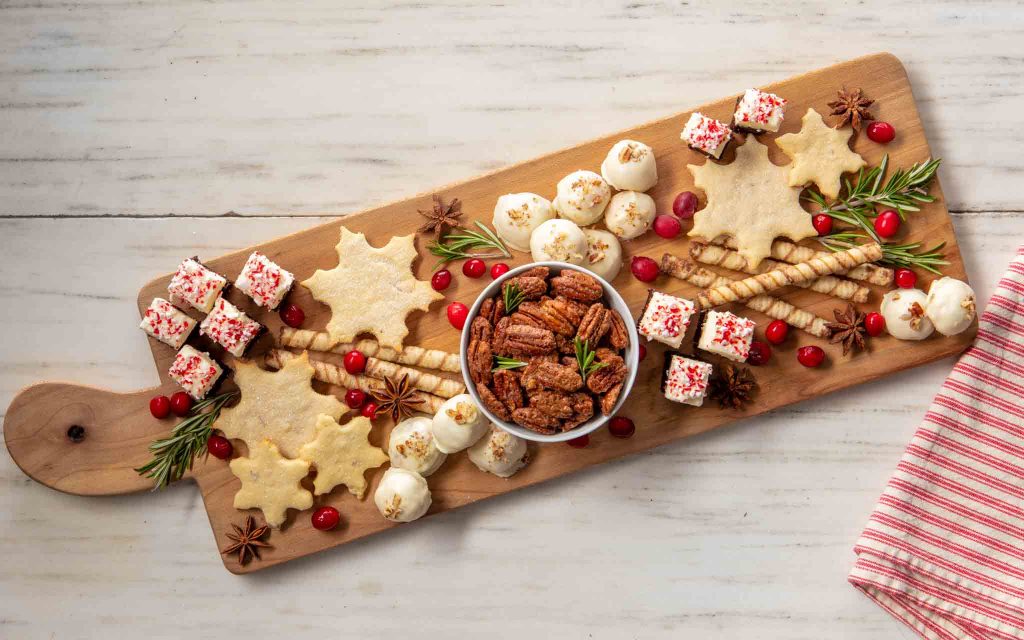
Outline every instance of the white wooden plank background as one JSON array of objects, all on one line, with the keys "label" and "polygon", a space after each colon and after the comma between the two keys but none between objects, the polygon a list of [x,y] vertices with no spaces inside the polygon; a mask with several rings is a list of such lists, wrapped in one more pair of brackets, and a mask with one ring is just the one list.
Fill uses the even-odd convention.
[{"label": "white wooden plank background", "polygon": [[[20,387],[40,379],[66,379],[130,390],[157,380],[143,335],[134,329],[137,287],[187,253],[214,255],[318,223],[314,213],[343,214],[539,154],[758,84],[873,51],[892,50],[907,64],[934,151],[945,159],[941,175],[973,282],[984,300],[1024,234],[1020,118],[1024,9],[1013,2],[707,3],[544,3],[509,5],[378,2],[175,2],[0,0],[0,324],[0,411]],[[911,636],[845,583],[854,541],[924,409],[951,364],[947,361],[425,522],[247,578],[231,577],[218,563],[198,492],[185,485],[160,494],[94,500],[65,496],[36,485],[0,454],[0,637],[56,637],[289,635],[450,637],[454,634],[523,637],[893,638]]]}]

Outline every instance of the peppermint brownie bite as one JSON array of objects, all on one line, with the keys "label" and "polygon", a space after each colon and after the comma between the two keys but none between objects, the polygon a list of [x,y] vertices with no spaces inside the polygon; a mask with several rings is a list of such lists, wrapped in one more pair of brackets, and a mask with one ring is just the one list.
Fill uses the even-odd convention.
[{"label": "peppermint brownie bite", "polygon": [[177,354],[169,370],[169,376],[174,380],[194,399],[201,400],[214,388],[224,372],[222,366],[218,363],[207,353],[201,352],[189,345],[185,345]]},{"label": "peppermint brownie bite", "polygon": [[154,298],[144,315],[139,327],[152,337],[175,349],[179,349],[184,344],[198,322],[175,307],[168,301],[162,298]]},{"label": "peppermint brownie bite", "polygon": [[662,389],[664,395],[669,401],[696,406],[701,406],[709,388],[709,382],[713,368],[711,364],[674,354],[666,354],[666,366],[663,374]]},{"label": "peppermint brownie bite", "polygon": [[709,310],[705,318],[698,344],[699,348],[737,362],[745,362],[749,354],[751,344],[753,340],[755,322],[728,312]]},{"label": "peppermint brownie bite", "polygon": [[692,318],[697,311],[696,304],[689,300],[672,296],[653,290],[649,290],[648,298],[637,324],[638,333],[650,340],[661,342],[675,349],[679,349],[690,326]]},{"label": "peppermint brownie bite", "polygon": [[787,101],[779,96],[771,93],[763,92],[757,89],[749,89],[738,99],[733,118],[733,128],[737,130],[756,134],[766,132],[778,132],[784,117],[784,109]]},{"label": "peppermint brownie bite", "polygon": [[690,148],[716,159],[719,159],[730,141],[732,132],[727,124],[707,117],[697,112],[692,113],[681,134],[681,139],[687,143]]},{"label": "peppermint brownie bite", "polygon": [[209,269],[200,263],[194,256],[183,261],[172,278],[168,287],[171,301],[176,302],[182,302],[204,313],[209,313],[218,297],[228,284],[227,279]]},{"label": "peppermint brownie bite", "polygon": [[262,325],[248,316],[221,296],[215,303],[213,309],[200,325],[201,333],[212,339],[229,353],[237,357],[242,357],[249,345],[260,333],[263,329]]},{"label": "peppermint brownie bite", "polygon": [[285,270],[262,254],[254,251],[247,260],[235,283],[236,287],[252,299],[257,305],[273,310],[277,308],[291,288],[294,282],[293,274]]}]

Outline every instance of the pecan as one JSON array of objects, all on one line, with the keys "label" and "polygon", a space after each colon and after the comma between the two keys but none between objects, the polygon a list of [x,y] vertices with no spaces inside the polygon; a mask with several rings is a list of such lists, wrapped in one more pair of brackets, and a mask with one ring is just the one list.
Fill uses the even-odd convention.
[{"label": "pecan", "polygon": [[506,347],[506,342],[505,338],[511,321],[509,317],[502,317],[495,325],[492,335],[491,343],[493,354],[506,356],[511,354]]},{"label": "pecan", "polygon": [[521,311],[517,311],[509,316],[512,325],[523,325],[543,329],[548,329],[545,323],[541,320],[527,313]]},{"label": "pecan", "polygon": [[474,382],[486,384],[490,383],[492,377],[491,372],[493,364],[493,355],[490,342],[480,339],[472,339],[467,350],[467,357],[470,375]]},{"label": "pecan", "polygon": [[562,295],[552,299],[543,300],[542,305],[565,319],[570,324],[574,326],[578,326],[586,312],[588,307],[582,303],[566,298]]},{"label": "pecan", "polygon": [[470,329],[470,340],[490,341],[492,336],[492,327],[490,321],[483,316],[479,315],[473,319]]},{"label": "pecan", "polygon": [[506,329],[504,337],[504,348],[516,355],[541,355],[555,350],[555,343],[554,334],[549,330],[521,324],[513,324]]},{"label": "pecan", "polygon": [[567,419],[572,417],[574,413],[573,405],[569,395],[555,391],[545,390],[541,390],[534,393],[529,396],[529,406],[541,410],[547,415],[562,419]]},{"label": "pecan", "polygon": [[598,361],[605,362],[623,361],[622,357],[617,352],[607,348],[602,347],[595,350],[595,356]]},{"label": "pecan", "polygon": [[510,420],[512,416],[509,410],[494,394],[488,386],[482,383],[476,383],[476,389],[481,401],[485,408],[500,419],[506,421]]},{"label": "pecan", "polygon": [[524,400],[522,391],[517,374],[512,371],[506,370],[500,370],[493,373],[493,385],[495,395],[510,411],[524,406]]},{"label": "pecan", "polygon": [[499,297],[494,304],[494,308],[491,319],[492,323],[496,325],[505,314],[505,307],[504,300]]},{"label": "pecan", "polygon": [[578,271],[566,270],[558,276],[551,279],[551,288],[552,292],[570,299],[590,303],[597,301],[603,296],[603,290],[599,282],[591,276]]},{"label": "pecan", "polygon": [[523,302],[519,307],[516,314],[521,314],[541,323],[543,327],[564,336],[572,336],[575,332],[573,327],[566,318],[541,302]]},{"label": "pecan", "polygon": [[545,278],[525,276],[519,276],[510,279],[503,284],[502,289],[514,284],[519,288],[523,295],[523,300],[534,300],[539,298],[547,292],[548,286]]},{"label": "pecan", "polygon": [[520,377],[520,383],[527,393],[531,393],[541,388],[540,384],[536,377],[537,370],[540,364],[545,361],[541,358],[533,358],[526,367],[522,369],[522,373]]},{"label": "pecan", "polygon": [[624,383],[620,382],[607,391],[601,398],[601,410],[604,415],[610,415],[612,412],[617,402]]},{"label": "pecan", "polygon": [[544,434],[553,434],[559,426],[558,420],[546,414],[538,409],[528,407],[514,410],[512,413],[512,419],[519,425],[532,431]]},{"label": "pecan", "polygon": [[565,355],[560,360],[561,364],[572,369],[577,372],[579,371],[579,363],[577,358],[574,356]]},{"label": "pecan", "polygon": [[582,387],[582,379],[578,372],[568,367],[556,363],[548,362],[543,362],[537,367],[535,376],[537,381],[543,386],[549,388],[572,392],[576,391]]},{"label": "pecan", "polygon": [[479,310],[479,316],[484,318],[493,323],[493,315],[495,303],[495,298],[488,298],[483,301]]},{"label": "pecan", "polygon": [[567,305],[563,297],[563,302],[551,299],[545,299],[540,302],[540,309],[548,319],[549,328],[556,332],[566,336],[573,336],[576,332],[576,328],[582,318],[576,315],[575,310]]},{"label": "pecan", "polygon": [[[569,355],[575,353],[575,347],[572,340],[562,335],[556,335],[556,349],[561,354]],[[572,359],[575,359],[574,355]]]},{"label": "pecan", "polygon": [[610,328],[611,324],[609,310],[600,303],[594,303],[590,307],[580,323],[576,337],[592,346],[596,346],[598,342]]},{"label": "pecan", "polygon": [[523,272],[517,276],[522,278],[531,277],[541,278],[546,280],[550,274],[549,268],[545,266],[537,266],[539,267],[534,267]]},{"label": "pecan", "polygon": [[614,310],[609,310],[609,314],[611,323],[610,329],[608,335],[609,342],[614,349],[625,349],[629,343],[629,334],[623,319],[619,313]]},{"label": "pecan", "polygon": [[594,393],[599,394],[607,392],[616,385],[621,383],[626,378],[627,370],[622,358],[616,356],[616,360],[605,361],[607,365],[596,370],[589,374],[586,382],[587,388]]},{"label": "pecan", "polygon": [[594,416],[594,400],[592,396],[584,392],[578,392],[570,395],[573,411],[573,415],[563,423],[562,427],[564,432],[570,430],[579,426]]}]

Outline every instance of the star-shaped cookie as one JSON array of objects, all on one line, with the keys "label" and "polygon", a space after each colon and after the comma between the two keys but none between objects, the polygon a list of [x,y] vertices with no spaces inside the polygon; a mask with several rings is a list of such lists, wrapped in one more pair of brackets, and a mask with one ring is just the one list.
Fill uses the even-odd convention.
[{"label": "star-shaped cookie", "polygon": [[314,371],[309,362],[308,353],[304,352],[301,356],[288,360],[278,372],[268,372],[249,362],[238,362],[233,377],[242,394],[238,405],[223,410],[213,426],[222,431],[227,437],[242,439],[251,448],[268,437],[285,457],[298,458],[300,447],[315,438],[317,418],[322,413],[338,419],[347,411],[346,406],[333,396],[319,394],[312,389],[311,382]]},{"label": "star-shaped cookie", "polygon": [[290,460],[282,457],[278,449],[271,441],[265,439],[249,447],[249,456],[233,459],[229,465],[232,472],[241,482],[242,486],[235,495],[233,504],[236,509],[260,508],[269,526],[277,528],[284,522],[288,508],[303,510],[313,506],[313,495],[299,484],[309,474],[309,464],[302,460]]},{"label": "star-shaped cookie", "polygon": [[745,144],[736,148],[736,159],[726,166],[709,161],[702,165],[688,165],[696,186],[706,192],[707,206],[694,215],[694,225],[688,235],[710,241],[724,234],[735,239],[738,251],[747,261],[751,268],[756,268],[770,252],[772,243],[776,237],[783,236],[795,241],[816,235],[810,216],[800,205],[799,196],[801,190],[787,185],[788,167],[777,166],[769,160],[767,147],[749,135]]},{"label": "star-shaped cookie", "polygon": [[791,160],[788,184],[792,186],[802,186],[813,183],[817,185],[822,194],[832,199],[838,197],[841,186],[841,177],[844,172],[856,171],[867,165],[863,158],[849,148],[849,140],[853,133],[853,129],[834,129],[825,125],[821,116],[813,109],[808,109],[802,119],[801,132],[782,135],[776,139],[776,144]]},{"label": "star-shaped cookie", "polygon": [[366,417],[357,417],[341,427],[330,415],[320,415],[317,422],[317,438],[301,448],[300,457],[315,467],[317,472],[314,482],[314,491],[317,496],[327,493],[340,484],[344,484],[357,498],[362,499],[368,486],[365,477],[366,470],[378,467],[390,458],[380,449],[367,442],[372,423]]},{"label": "star-shaped cookie", "polygon": [[429,282],[416,280],[410,266],[417,255],[412,236],[394,237],[382,248],[370,247],[362,233],[354,233],[342,226],[340,241],[336,247],[339,258],[338,266],[330,270],[317,270],[312,277],[301,283],[311,291],[313,297],[331,307],[332,316],[327,326],[327,331],[333,343],[352,341],[360,332],[372,333],[382,346],[400,350],[407,333],[406,316],[414,310],[426,311],[432,302],[441,299],[443,295],[433,290]]}]

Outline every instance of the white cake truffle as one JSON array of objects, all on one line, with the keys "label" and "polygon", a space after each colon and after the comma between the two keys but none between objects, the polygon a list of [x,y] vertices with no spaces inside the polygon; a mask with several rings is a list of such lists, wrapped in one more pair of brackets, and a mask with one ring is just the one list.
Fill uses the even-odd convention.
[{"label": "white cake truffle", "polygon": [[432,502],[431,495],[427,482],[421,475],[413,471],[393,467],[386,470],[374,495],[374,501],[379,511],[386,519],[397,522],[411,522],[423,516],[428,510]]},{"label": "white cake truffle", "polygon": [[904,340],[923,340],[932,334],[934,327],[925,312],[927,298],[924,292],[918,289],[896,289],[885,294],[880,305],[880,311],[885,320],[887,331],[896,338]]},{"label": "white cake truffle", "polygon": [[621,269],[623,261],[621,245],[616,237],[611,232],[595,229],[583,229],[587,241],[588,249],[587,257],[582,266],[610,282],[617,276]]},{"label": "white cake truffle", "polygon": [[453,453],[466,449],[480,439],[487,430],[489,423],[485,415],[479,409],[469,394],[461,394],[453,397],[444,402],[432,420],[431,428],[436,446],[442,453]]},{"label": "white cake truffle", "polygon": [[949,277],[944,277],[933,282],[929,289],[925,306],[926,313],[937,331],[941,334],[948,336],[956,335],[966,330],[972,323],[976,315],[976,298],[973,289],[963,281]]},{"label": "white cake truffle", "polygon": [[468,449],[468,457],[480,470],[505,478],[510,477],[527,464],[529,459],[526,441],[497,427],[493,427],[488,437],[481,438],[477,443]]},{"label": "white cake truffle", "polygon": [[553,219],[543,223],[534,231],[530,241],[530,250],[534,261],[558,261],[583,266],[587,256],[587,240],[581,228],[571,221],[564,219]]},{"label": "white cake truffle", "polygon": [[638,237],[649,230],[656,216],[656,206],[654,200],[646,194],[635,191],[623,191],[618,193],[612,198],[605,215],[605,224],[610,231],[620,238],[629,240]]},{"label": "white cake truffle", "polygon": [[510,248],[525,252],[530,250],[530,238],[534,230],[544,222],[555,218],[555,212],[550,201],[533,193],[524,192],[504,195],[498,198],[493,215],[492,223],[497,234]]},{"label": "white cake truffle", "polygon": [[608,184],[618,190],[628,190],[644,192],[650,189],[656,184],[658,179],[656,163],[653,151],[649,146],[643,143],[627,139],[620,141],[613,146],[601,166],[601,175]]},{"label": "white cake truffle", "polygon": [[445,461],[447,456],[436,447],[432,430],[432,422],[430,418],[420,416],[406,419],[397,424],[390,434],[388,449],[391,466],[416,472],[425,477],[435,472]]},{"label": "white cake truffle", "polygon": [[591,171],[578,170],[563,178],[557,185],[557,193],[553,205],[559,216],[582,226],[593,224],[599,220],[607,207],[611,196],[611,189],[601,176]]}]

